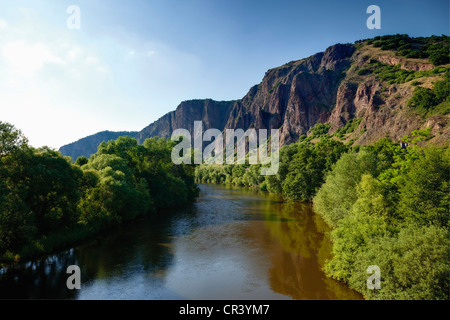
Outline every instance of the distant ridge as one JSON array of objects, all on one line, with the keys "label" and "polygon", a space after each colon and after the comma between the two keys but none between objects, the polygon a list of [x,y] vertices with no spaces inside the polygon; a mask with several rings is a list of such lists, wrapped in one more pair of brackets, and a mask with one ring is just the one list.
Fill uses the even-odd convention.
[{"label": "distant ridge", "polygon": [[103,141],[107,142],[111,140],[114,140],[121,136],[128,136],[134,138],[137,134],[137,132],[129,131],[114,132],[112,131],[103,131],[98,133],[88,136],[77,141],[61,147],[59,150],[64,156],[70,156],[75,161],[78,157],[83,156],[89,157],[96,152],[99,145]]}]

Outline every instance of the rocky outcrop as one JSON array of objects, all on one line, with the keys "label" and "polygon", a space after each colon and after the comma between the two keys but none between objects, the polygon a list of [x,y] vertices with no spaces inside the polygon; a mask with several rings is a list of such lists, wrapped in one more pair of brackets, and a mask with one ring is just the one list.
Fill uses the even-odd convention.
[{"label": "rocky outcrop", "polygon": [[[337,44],[308,58],[290,62],[279,67],[268,70],[260,84],[253,86],[242,99],[235,101],[216,101],[209,99],[184,101],[174,110],[154,122],[135,135],[139,143],[150,137],[157,136],[169,138],[175,129],[182,128],[189,130],[193,134],[194,121],[202,121],[204,130],[215,128],[222,131],[226,129],[280,129],[280,145],[294,143],[318,123],[331,123],[330,134],[345,126],[352,119],[358,118],[358,126],[344,137],[340,137],[344,142],[351,140],[358,144],[368,144],[386,136],[399,141],[414,130],[432,128],[433,142],[440,144],[447,143],[450,137],[449,115],[437,115],[425,120],[406,105],[416,88],[410,83],[390,84],[382,81],[374,74],[366,71],[374,60],[391,65],[400,65],[402,69],[419,71],[432,69],[434,66],[425,59],[411,59],[397,56],[391,51],[381,51],[368,45]],[[96,151],[98,139],[91,139],[89,150],[74,146],[61,148],[61,153],[69,155],[89,155]],[[439,78],[436,74],[420,79],[421,86],[431,88]],[[78,150],[75,154],[67,150]]]},{"label": "rocky outcrop", "polygon": [[165,115],[139,132],[136,137],[139,143],[143,143],[146,138],[157,136],[166,138],[170,138],[174,130],[182,128],[182,129],[186,129],[193,133],[194,121],[202,121],[204,130],[211,128],[216,128],[220,130],[223,130],[231,109],[235,101],[216,101],[209,99],[204,100],[191,100],[182,102],[176,109],[176,110]]},{"label": "rocky outcrop", "polygon": [[391,65],[400,65],[401,69],[408,70],[421,71],[430,70],[434,68],[434,65],[430,63],[423,63],[415,61],[408,60],[402,57],[396,57],[381,55],[379,56],[378,56],[377,60],[383,63]]},{"label": "rocky outcrop", "polygon": [[318,122],[325,122],[336,101],[336,94],[340,83],[344,76],[345,71],[350,65],[350,58],[355,50],[354,46],[338,44],[329,48],[323,53],[319,53],[309,58],[292,62],[277,68],[267,71],[263,80],[257,87],[253,87],[244,98],[235,104],[225,127],[230,128],[242,128],[246,130],[251,127],[269,129],[280,129],[280,144],[294,143],[302,134],[306,134],[310,128]]}]

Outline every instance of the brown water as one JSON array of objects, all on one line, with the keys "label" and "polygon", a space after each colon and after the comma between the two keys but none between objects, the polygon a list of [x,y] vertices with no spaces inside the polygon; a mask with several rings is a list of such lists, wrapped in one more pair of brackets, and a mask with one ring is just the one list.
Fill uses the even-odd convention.
[{"label": "brown water", "polygon": [[[200,185],[201,193],[197,202],[187,208],[173,212],[158,220],[145,218],[120,227],[85,244],[39,261],[29,262],[19,267],[0,270],[0,298],[130,299],[361,299],[360,295],[350,290],[344,285],[326,277],[321,268],[325,260],[330,258],[331,244],[324,235],[327,230],[325,223],[313,213],[310,206],[302,203],[283,203],[278,196],[246,189],[211,185]],[[68,265],[78,265],[81,270],[81,290],[69,290],[66,286]]]}]

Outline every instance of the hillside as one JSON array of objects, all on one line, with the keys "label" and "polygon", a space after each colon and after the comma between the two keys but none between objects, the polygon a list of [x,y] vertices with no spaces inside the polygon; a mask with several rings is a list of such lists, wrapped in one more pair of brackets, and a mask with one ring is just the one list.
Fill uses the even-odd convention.
[{"label": "hillside", "polygon": [[121,136],[126,136],[135,137],[138,132],[133,132],[125,131],[121,132],[103,131],[90,136],[88,136],[70,144],[63,146],[58,150],[65,156],[70,156],[75,161],[78,157],[83,156],[90,157],[90,155],[96,152],[99,144],[104,141],[107,142],[111,140],[114,140]]},{"label": "hillside", "polygon": [[[202,121],[205,129],[216,128],[220,130],[238,128],[244,129],[253,128],[280,129],[281,145],[293,143],[302,136],[312,134],[311,129],[319,123],[325,124],[326,129],[337,139],[358,144],[368,144],[387,136],[396,141],[416,130],[428,129],[432,131],[425,143],[446,144],[450,137],[449,121],[448,83],[442,81],[448,73],[449,65],[448,53],[449,37],[410,38],[406,35],[395,35],[357,41],[353,44],[336,44],[315,55],[268,70],[260,83],[252,87],[242,99],[236,101],[192,100],[183,102],[173,111],[168,113],[139,132],[136,137],[140,143],[152,136],[170,137],[172,131],[178,128],[185,128],[192,132],[194,121]],[[88,155],[95,151],[100,139],[93,137],[77,142],[77,151],[70,153]],[[60,148],[65,155],[76,146]],[[439,93],[434,92],[436,83],[441,88]]]},{"label": "hillside", "polygon": [[191,132],[193,131],[194,121],[203,121],[204,130],[211,128],[216,128],[220,130],[224,129],[232,107],[235,101],[215,101],[211,99],[206,99],[202,100],[198,99],[181,102],[176,110],[168,113],[142,130],[137,135],[138,142],[141,143],[147,138],[156,136],[169,138],[174,130],[181,128],[189,130]]},{"label": "hillside", "polygon": [[[169,113],[140,132],[138,136],[140,142],[151,136],[160,136],[169,137],[171,132],[178,127],[192,130],[193,120],[202,120],[206,128],[214,127],[222,130],[226,128],[280,128],[281,145],[297,141],[301,135],[311,135],[311,129],[318,123],[329,123],[329,133],[336,133],[336,138],[346,141],[352,140],[357,144],[368,144],[387,136],[396,141],[415,130],[431,128],[430,142],[444,144],[450,137],[448,122],[449,114],[448,101],[435,106],[430,106],[425,110],[411,106],[409,102],[417,88],[433,88],[434,83],[443,79],[449,64],[442,64],[448,61],[448,37],[411,38],[405,35],[396,35],[358,41],[354,44],[336,44],[319,53],[305,59],[290,62],[282,66],[268,70],[260,84],[253,86],[243,98],[234,102],[230,109],[224,106],[217,108],[217,102],[211,101],[207,112],[198,112],[202,107],[201,100],[194,112],[194,102],[180,104],[176,111]],[[223,124],[224,117],[228,118]]]}]

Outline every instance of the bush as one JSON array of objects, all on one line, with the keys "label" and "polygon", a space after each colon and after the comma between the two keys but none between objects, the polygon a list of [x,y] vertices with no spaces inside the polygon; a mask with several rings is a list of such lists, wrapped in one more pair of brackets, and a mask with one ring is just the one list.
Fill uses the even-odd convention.
[{"label": "bush", "polygon": [[367,44],[373,44],[374,47],[379,47],[383,50],[393,50],[398,55],[404,56],[408,58],[429,58],[432,63],[436,66],[449,63],[449,45],[450,37],[444,35],[440,36],[433,36],[425,38],[421,37],[415,38],[411,38],[405,34],[399,34],[395,35],[391,35],[381,36],[380,38],[376,37],[371,41],[367,41]]},{"label": "bush", "polygon": [[416,108],[420,110],[427,110],[431,108],[437,104],[437,100],[433,90],[426,88],[418,87],[414,92],[414,93],[411,99],[409,100],[408,105],[414,108]]},{"label": "bush", "polygon": [[327,134],[331,127],[331,124],[329,123],[324,123],[326,124],[321,123],[317,123],[312,129],[311,127],[311,137],[319,137]]},{"label": "bush", "polygon": [[335,135],[339,137],[343,137],[344,134],[348,134],[353,132],[357,129],[360,124],[362,120],[362,118],[354,118],[347,121],[347,122],[343,128],[339,128],[335,133]]},{"label": "bush", "polygon": [[313,200],[314,208],[324,219],[331,227],[337,227],[339,223],[344,217],[348,215],[353,205],[357,199],[356,188],[361,179],[362,175],[367,173],[375,175],[377,166],[376,157],[367,152],[363,151],[358,153],[351,153],[345,154],[338,160],[330,173],[326,177],[325,182],[319,190]]},{"label": "bush", "polygon": [[412,221],[421,225],[433,224],[438,226],[449,227],[449,209],[450,205],[449,196],[450,178],[449,174],[450,170],[450,152],[441,148],[431,148],[425,150],[424,154],[412,165],[411,169],[406,176],[405,183],[400,189],[400,198],[399,207],[400,211],[407,221]]},{"label": "bush", "polygon": [[[365,251],[357,255],[353,269],[348,279],[349,286],[364,294],[367,299],[385,299],[392,300],[396,299],[407,300],[411,299],[420,300],[427,299],[431,300],[444,299],[449,299],[449,278],[450,270],[448,256],[448,249],[450,245],[448,230],[434,226],[417,226],[413,224],[409,224],[402,227],[398,236],[386,235],[381,238],[374,238],[369,242]],[[369,265],[377,265],[381,272],[381,288],[377,290],[368,290],[366,283],[367,275],[366,270]]]},{"label": "bush", "polygon": [[415,108],[416,110],[424,116],[438,108],[435,108],[444,102],[450,102],[450,85],[449,70],[447,70],[443,81],[438,81],[434,84],[433,89],[418,87],[416,88],[412,97],[408,102],[408,106]]}]

